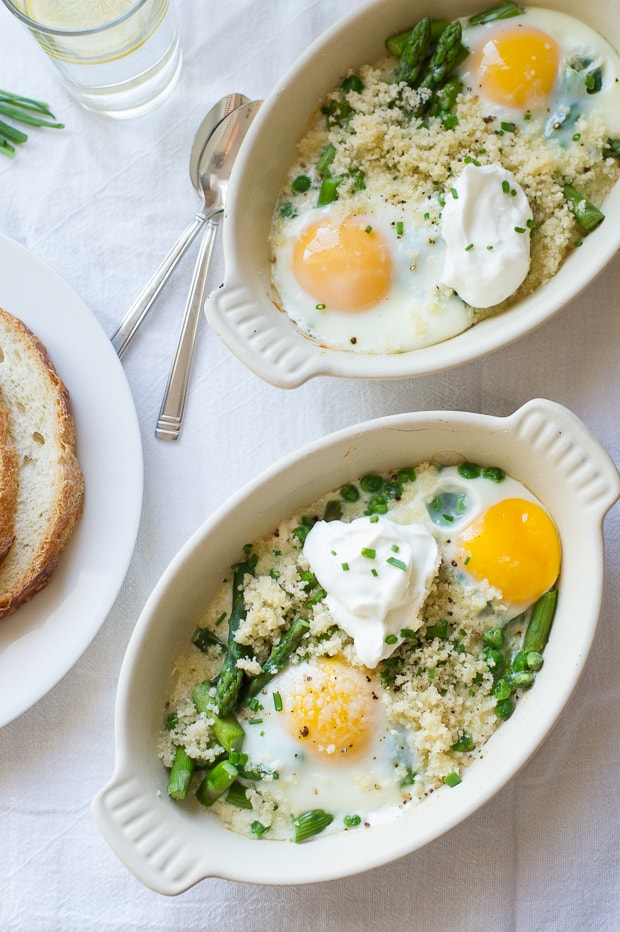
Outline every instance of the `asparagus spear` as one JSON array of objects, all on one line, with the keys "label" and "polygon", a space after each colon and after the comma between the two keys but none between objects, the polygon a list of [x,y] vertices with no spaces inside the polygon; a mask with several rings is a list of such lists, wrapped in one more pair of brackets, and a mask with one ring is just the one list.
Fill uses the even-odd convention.
[{"label": "asparagus spear", "polygon": [[215,703],[218,709],[220,717],[225,717],[230,713],[236,702],[243,679],[243,672],[237,665],[237,661],[245,654],[245,648],[235,641],[235,635],[246,613],[243,594],[243,585],[246,574],[253,574],[258,557],[254,554],[235,566],[232,588],[232,606],[229,621],[227,651],[217,681]]},{"label": "asparagus spear", "polygon": [[620,160],[620,139],[608,137],[606,146],[602,149],[602,154],[604,158],[612,158]]},{"label": "asparagus spear", "polygon": [[[394,57],[399,58],[412,32],[412,27],[389,37],[385,43],[387,49]],[[449,23],[449,20],[439,19],[433,19],[430,21],[431,29],[431,45],[435,45],[439,37]]]},{"label": "asparagus spear", "polygon": [[169,775],[168,786],[168,794],[172,799],[179,800],[185,799],[189,788],[195,765],[194,760],[190,757],[182,746],[177,746],[174,761]]},{"label": "asparagus spear", "polygon": [[587,233],[592,232],[604,219],[605,215],[591,202],[582,194],[570,184],[565,184],[563,190],[564,196],[579,226]]},{"label": "asparagus spear", "polygon": [[429,16],[419,21],[410,33],[399,58],[399,62],[395,72],[395,81],[404,82],[413,87],[416,83],[422,71],[431,43],[431,24]]},{"label": "asparagus spear", "polygon": [[245,734],[242,727],[234,715],[230,714],[223,716],[217,715],[212,711],[213,699],[211,695],[212,683],[206,680],[196,686],[192,692],[192,700],[198,712],[204,712],[213,721],[212,732],[217,742],[228,752],[239,750],[242,746]]},{"label": "asparagus spear", "polygon": [[221,796],[232,787],[238,776],[238,770],[229,760],[223,760],[210,769],[201,782],[196,792],[196,795],[200,803],[204,806],[210,806]]},{"label": "asparagus spear", "polygon": [[523,641],[522,650],[526,655],[532,651],[542,654],[548,639],[557,601],[557,590],[550,590],[539,598],[535,606]]},{"label": "asparagus spear", "polygon": [[323,831],[333,820],[333,816],[321,809],[310,810],[301,814],[293,820],[294,838],[295,842],[301,842]]},{"label": "asparagus spear", "polygon": [[278,643],[273,647],[261,673],[256,676],[251,682],[248,691],[248,699],[258,694],[271,679],[277,673],[284,667],[291,655],[296,649],[309,628],[309,623],[301,618],[294,621]]},{"label": "asparagus spear", "polygon": [[468,25],[477,25],[509,18],[523,14],[523,9],[510,0],[506,0],[508,1],[474,15],[468,18]]},{"label": "asparagus spear", "polygon": [[432,56],[419,86],[428,89],[435,90],[441,86],[455,66],[462,60],[464,49],[461,41],[462,37],[462,28],[460,22],[456,21],[448,25],[439,38],[436,50]]}]

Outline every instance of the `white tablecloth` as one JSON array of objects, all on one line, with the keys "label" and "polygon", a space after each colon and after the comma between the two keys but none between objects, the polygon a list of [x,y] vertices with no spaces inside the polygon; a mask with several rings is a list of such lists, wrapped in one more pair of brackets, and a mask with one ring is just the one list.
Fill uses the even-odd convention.
[{"label": "white tablecloth", "polygon": [[[614,509],[606,519],[607,581],[603,616],[587,670],[559,725],[525,769],[483,809],[444,837],[404,859],[361,876],[311,887],[256,887],[212,879],[171,900],[146,889],[121,865],[97,831],[90,813],[91,797],[112,776],[114,691],[126,644],[149,592],[173,555],[206,516],[257,472],[309,440],[370,417],[418,409],[463,409],[505,415],[535,395],[548,397],[573,408],[619,463],[620,333],[620,256],[583,295],[534,334],[482,361],[429,378],[391,382],[359,382],[319,379],[289,393],[270,387],[248,372],[205,326],[201,331],[184,431],[178,444],[155,439],[154,427],[191,274],[193,248],[123,361],[141,424],[145,461],[144,509],[135,554],[116,603],[92,644],[63,680],[38,703],[0,731],[0,928],[5,932],[68,932],[132,930],[393,930],[589,930],[616,930],[620,925],[620,835],[618,826],[620,587],[620,510]],[[87,113],[68,96],[54,70],[24,28],[0,6],[0,86],[49,101],[66,126],[62,132],[34,131],[14,162],[0,157],[0,230],[46,261],[80,294],[108,335],[199,205],[187,171],[193,134],[211,103],[231,90],[262,99],[312,38],[355,4],[355,0],[234,0],[176,0],[184,54],[183,74],[173,96],[153,115],[123,124]],[[222,277],[222,255],[217,251],[213,286]]]}]

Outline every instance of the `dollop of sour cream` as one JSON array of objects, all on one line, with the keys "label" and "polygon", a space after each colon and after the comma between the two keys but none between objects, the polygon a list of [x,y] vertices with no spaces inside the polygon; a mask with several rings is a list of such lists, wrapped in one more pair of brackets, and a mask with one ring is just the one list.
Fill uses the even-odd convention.
[{"label": "dollop of sour cream", "polygon": [[391,655],[403,639],[402,630],[416,631],[422,623],[419,613],[440,562],[439,548],[432,534],[420,524],[401,525],[380,516],[363,516],[348,523],[337,520],[317,522],[306,537],[303,552],[316,578],[327,594],[324,601],[337,624],[352,638],[359,661],[369,668],[374,668],[379,661]]},{"label": "dollop of sour cream", "polygon": [[470,163],[466,165],[451,189],[447,193],[442,215],[442,235],[447,247],[442,282],[453,289],[465,302],[474,307],[485,308],[499,304],[515,292],[527,275],[530,263],[530,232],[532,213],[527,197],[512,173],[498,165],[476,166]]}]

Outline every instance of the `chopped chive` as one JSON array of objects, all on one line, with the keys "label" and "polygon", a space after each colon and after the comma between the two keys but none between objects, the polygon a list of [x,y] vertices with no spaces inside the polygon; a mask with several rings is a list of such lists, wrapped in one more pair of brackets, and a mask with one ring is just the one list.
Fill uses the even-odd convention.
[{"label": "chopped chive", "polygon": [[400,636],[403,638],[414,638],[415,636],[415,632],[411,629],[407,628],[403,628],[400,632]]},{"label": "chopped chive", "polygon": [[217,627],[222,624],[226,617],[227,612],[222,612],[215,622],[215,627]]},{"label": "chopped chive", "polygon": [[372,568],[371,572],[374,577],[378,577],[378,572],[376,568]]},{"label": "chopped chive", "polygon": [[369,520],[371,524],[372,523],[378,523],[379,518],[377,514],[370,516]]},{"label": "chopped chive", "polygon": [[515,124],[512,122],[501,122],[501,129],[505,132],[513,133],[515,130]]},{"label": "chopped chive", "polygon": [[526,228],[518,226],[514,226],[514,231],[520,234],[522,234],[526,232]]},{"label": "chopped chive", "polygon": [[391,565],[404,571],[407,569],[407,564],[401,560],[395,557],[389,557],[386,562]]},{"label": "chopped chive", "polygon": [[371,233],[373,229],[371,225],[367,225],[365,228],[365,232],[368,234],[370,234]]},{"label": "chopped chive", "polygon": [[361,553],[362,556],[368,559],[376,559],[376,550],[373,548],[362,548]]},{"label": "chopped chive", "polygon": [[579,133],[575,133],[574,135],[573,133],[572,140],[575,141],[579,141],[581,137],[581,134]]},{"label": "chopped chive", "polygon": [[324,310],[326,309],[326,305],[324,303],[320,303],[316,305],[315,304],[315,309],[320,310]]},{"label": "chopped chive", "polygon": [[254,821],[251,825],[251,831],[257,838],[261,838],[268,832],[270,827],[264,825],[258,821]]},{"label": "chopped chive", "polygon": [[273,699],[274,707],[275,711],[282,711],[283,705],[281,696],[279,692],[273,692]]},{"label": "chopped chive", "polygon": [[255,725],[264,723],[262,718],[253,718],[248,721],[249,726],[250,725]]},{"label": "chopped chive", "polygon": [[348,563],[347,562],[343,562],[341,565],[343,571],[349,571],[350,569],[350,567]]},{"label": "chopped chive", "polygon": [[444,777],[444,783],[450,787],[454,787],[462,782],[460,777],[457,773],[453,771]]},{"label": "chopped chive", "polygon": [[397,643],[398,642],[398,638],[395,634],[390,634],[385,637],[385,643],[389,645],[392,645]]},{"label": "chopped chive", "polygon": [[530,112],[526,112],[523,116],[523,119],[527,121],[531,120],[532,115]]},{"label": "chopped chive", "polygon": [[348,828],[355,827],[361,824],[361,816],[358,814],[351,814],[349,815],[345,815],[343,819],[343,824]]},{"label": "chopped chive", "polygon": [[469,251],[474,248],[474,244],[472,242],[465,247],[465,251]]},{"label": "chopped chive", "polygon": [[393,544],[391,547],[392,552],[398,553],[400,549],[398,545],[397,544]]},{"label": "chopped chive", "polygon": [[464,565],[466,565],[470,562],[471,556],[469,555],[465,558],[464,563]]},{"label": "chopped chive", "polygon": [[492,245],[487,245],[486,249],[489,251],[492,251],[494,248],[494,246]]},{"label": "chopped chive", "polygon": [[451,190],[452,197],[455,199],[459,199],[457,198],[459,197],[457,189],[453,187],[449,190]]},{"label": "chopped chive", "polygon": [[404,232],[404,225],[403,221],[398,221],[396,224],[396,232],[399,237],[403,237],[402,236]]},{"label": "chopped chive", "polygon": [[505,178],[502,182],[502,189],[503,193],[507,194],[510,193],[510,185],[509,183]]}]

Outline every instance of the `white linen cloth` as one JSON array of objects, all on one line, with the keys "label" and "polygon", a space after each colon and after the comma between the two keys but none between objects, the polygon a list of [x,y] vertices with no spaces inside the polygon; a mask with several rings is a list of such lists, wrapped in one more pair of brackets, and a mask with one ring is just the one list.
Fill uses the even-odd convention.
[{"label": "white linen cloth", "polygon": [[[246,370],[204,325],[201,330],[183,436],[176,444],[155,439],[154,429],[197,249],[192,249],[123,360],[141,424],[145,458],[144,510],[134,558],[112,611],[90,647],[63,680],[36,705],[0,731],[0,928],[5,932],[116,932],[120,930],[287,930],[396,930],[612,932],[620,927],[620,853],[618,815],[620,655],[620,511],[616,506],[606,519],[607,581],[603,616],[586,672],[562,719],[540,751],[505,789],[463,824],[418,852],[365,875],[309,887],[261,887],[209,879],[176,898],[165,898],[143,887],[119,862],[96,829],[89,802],[113,771],[113,710],[117,677],[129,636],[150,591],[173,555],[207,515],[256,473],[308,441],[367,418],[412,410],[465,409],[505,416],[531,397],[544,396],[570,406],[620,463],[618,412],[620,393],[620,257],[583,293],[537,332],[477,363],[417,380],[364,382],[320,378],[290,393],[268,386]],[[90,114],[75,103],[28,32],[0,6],[0,86],[48,101],[66,127],[62,132],[34,130],[14,161],[0,157],[0,230],[46,261],[81,295],[108,334],[112,334],[129,305],[199,206],[187,172],[193,134],[212,102],[232,90],[262,99],[313,38],[356,4],[354,0],[234,0],[176,0],[184,57],[182,77],[170,100],[150,116],[122,123]],[[217,250],[213,286],[222,279],[222,256]]]}]

